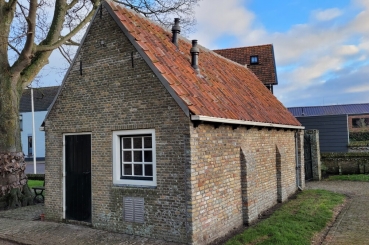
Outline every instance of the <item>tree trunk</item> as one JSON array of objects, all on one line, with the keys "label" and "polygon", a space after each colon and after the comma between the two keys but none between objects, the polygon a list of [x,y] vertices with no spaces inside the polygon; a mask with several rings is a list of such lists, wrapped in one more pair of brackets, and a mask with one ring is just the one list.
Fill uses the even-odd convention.
[{"label": "tree trunk", "polygon": [[5,74],[3,69],[0,72],[0,208],[4,209],[10,207],[14,208],[24,205],[29,205],[32,195],[27,186],[27,177],[25,174],[25,170],[26,166],[21,146],[21,137],[19,123],[19,104],[22,93],[22,89],[14,79],[16,79]]}]

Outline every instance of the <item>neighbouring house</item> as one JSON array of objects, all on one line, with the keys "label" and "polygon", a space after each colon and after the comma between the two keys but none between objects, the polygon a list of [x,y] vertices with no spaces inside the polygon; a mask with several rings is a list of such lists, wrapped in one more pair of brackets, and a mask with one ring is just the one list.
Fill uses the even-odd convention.
[{"label": "neighbouring house", "polygon": [[[45,133],[39,130],[40,126],[43,122],[47,113],[48,109],[55,97],[60,86],[53,86],[51,87],[42,87],[33,89],[34,107],[34,120],[35,124],[36,146],[36,156],[37,160],[44,160],[45,156]],[[25,159],[29,160],[33,158],[34,150],[32,136],[33,138],[32,117],[31,94],[31,89],[24,89],[20,102],[20,109],[19,107],[20,117],[21,135],[22,149],[25,155]]]},{"label": "neighbouring house", "polygon": [[223,56],[240,64],[248,67],[263,83],[273,94],[273,86],[278,84],[276,66],[274,53],[274,49],[272,44],[267,44],[263,45],[244,47],[215,50],[213,51]]},{"label": "neighbouring house", "polygon": [[111,1],[104,1],[91,21],[74,60],[66,74],[58,94],[43,124],[46,135],[46,161],[45,172],[47,195],[45,202],[45,216],[48,220],[86,223],[96,228],[190,244],[207,244],[257,219],[260,214],[278,202],[282,202],[304,185],[301,133],[302,126],[249,69],[197,44],[178,36],[180,28],[177,18],[171,32],[143,17]]},{"label": "neighbouring house", "polygon": [[306,129],[315,129],[319,130],[320,148],[321,152],[348,152],[349,138],[349,133],[352,132],[369,131],[369,103],[365,103],[361,104],[351,104],[339,105],[317,106],[295,107],[288,108],[288,109]]}]

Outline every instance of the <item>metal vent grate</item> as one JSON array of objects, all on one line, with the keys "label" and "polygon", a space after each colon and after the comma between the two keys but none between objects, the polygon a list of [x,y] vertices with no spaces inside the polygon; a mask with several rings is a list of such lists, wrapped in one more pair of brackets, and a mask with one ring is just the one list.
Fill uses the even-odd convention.
[{"label": "metal vent grate", "polygon": [[131,222],[144,223],[144,198],[136,197],[123,197],[124,215],[124,221]]}]

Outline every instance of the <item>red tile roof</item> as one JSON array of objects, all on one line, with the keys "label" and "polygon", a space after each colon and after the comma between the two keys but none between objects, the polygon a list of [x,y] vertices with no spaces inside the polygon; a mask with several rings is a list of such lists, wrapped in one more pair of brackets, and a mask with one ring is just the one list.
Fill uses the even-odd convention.
[{"label": "red tile roof", "polygon": [[[278,84],[273,46],[271,43],[266,45],[252,46],[247,47],[233,48],[227,49],[215,50],[213,51],[221,55],[242,65],[246,65],[247,63],[248,68],[252,70],[259,79],[266,85],[273,85]],[[258,64],[250,64],[250,56],[258,56],[259,62]]]},{"label": "red tile roof", "polygon": [[255,75],[246,68],[217,54],[212,51],[200,46],[199,63],[200,72],[198,75],[191,66],[191,59],[190,50],[192,46],[191,42],[183,38],[178,39],[179,49],[171,42],[172,33],[142,16],[111,1],[107,1],[103,3],[126,35],[132,35],[135,39],[131,39],[138,50],[151,67],[158,70],[168,83],[168,90],[174,97],[178,96],[188,108],[191,113],[195,115],[226,119],[299,126],[301,125],[283,105],[270,92],[258,79]]}]

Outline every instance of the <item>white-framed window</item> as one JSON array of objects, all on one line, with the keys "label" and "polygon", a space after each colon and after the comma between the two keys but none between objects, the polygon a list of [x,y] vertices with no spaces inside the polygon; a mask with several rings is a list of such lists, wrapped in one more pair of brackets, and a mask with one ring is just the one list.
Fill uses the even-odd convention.
[{"label": "white-framed window", "polygon": [[131,130],[113,131],[113,184],[118,185],[154,186],[156,186],[156,164],[155,129],[141,129],[139,130]]}]

